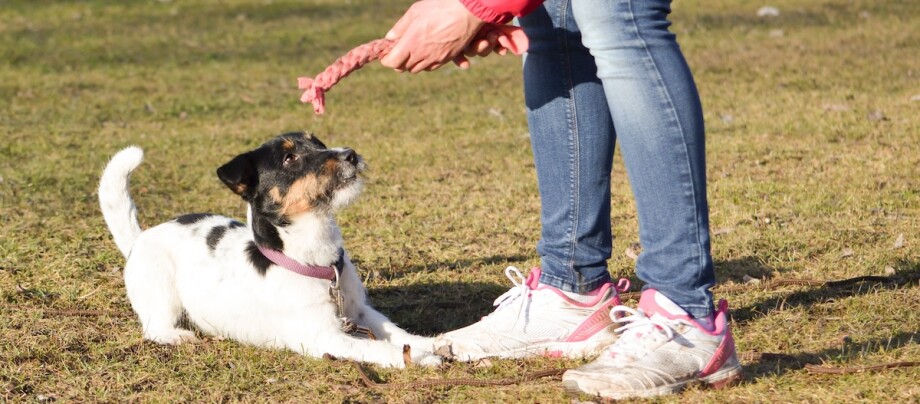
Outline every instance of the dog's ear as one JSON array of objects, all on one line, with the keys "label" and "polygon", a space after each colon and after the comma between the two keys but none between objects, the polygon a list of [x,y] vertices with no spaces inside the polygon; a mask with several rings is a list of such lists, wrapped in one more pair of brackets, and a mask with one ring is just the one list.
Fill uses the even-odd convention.
[{"label": "dog's ear", "polygon": [[244,153],[236,157],[229,162],[217,169],[217,174],[220,179],[227,187],[247,201],[250,199],[255,191],[258,179],[255,168],[251,160],[249,153]]}]

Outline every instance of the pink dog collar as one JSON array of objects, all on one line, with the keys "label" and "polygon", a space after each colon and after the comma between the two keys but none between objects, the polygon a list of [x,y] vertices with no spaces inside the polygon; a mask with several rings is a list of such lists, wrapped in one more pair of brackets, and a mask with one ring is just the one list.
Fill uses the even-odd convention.
[{"label": "pink dog collar", "polygon": [[300,275],[310,277],[335,281],[336,277],[336,273],[337,269],[342,269],[344,253],[340,251],[340,257],[333,266],[304,265],[289,257],[282,252],[272,249],[265,248],[257,245],[257,247],[263,255],[275,264]]}]

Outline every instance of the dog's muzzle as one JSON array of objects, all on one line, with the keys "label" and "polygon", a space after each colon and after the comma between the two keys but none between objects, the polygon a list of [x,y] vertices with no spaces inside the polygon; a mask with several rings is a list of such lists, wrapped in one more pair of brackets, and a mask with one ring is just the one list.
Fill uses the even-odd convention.
[{"label": "dog's muzzle", "polygon": [[367,166],[362,157],[355,152],[354,150],[346,148],[337,154],[337,158],[340,160],[341,164],[339,164],[341,177],[344,179],[355,179],[359,174],[363,173]]}]

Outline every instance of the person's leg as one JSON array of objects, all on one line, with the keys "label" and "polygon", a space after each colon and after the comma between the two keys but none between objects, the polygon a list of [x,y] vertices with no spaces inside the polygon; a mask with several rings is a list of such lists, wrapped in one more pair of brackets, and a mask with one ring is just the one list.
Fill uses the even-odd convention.
[{"label": "person's leg", "polygon": [[530,47],[524,61],[524,83],[529,126],[541,200],[541,215],[542,233],[537,249],[541,258],[542,272],[540,282],[570,292],[588,292],[611,280],[605,262],[611,257],[610,202],[610,174],[615,138],[603,86],[598,77],[594,59],[582,43],[581,35],[572,13],[572,3],[567,0],[551,0],[527,16],[518,20],[530,40]]},{"label": "person's leg", "polygon": [[650,288],[658,290],[694,316],[702,318],[712,314],[712,296],[709,290],[715,282],[711,257],[706,188],[703,115],[694,80],[673,34],[669,29],[670,0],[573,0],[574,18],[581,28],[584,42],[594,56],[607,98],[638,210],[640,241],[643,249],[636,264],[637,275]]},{"label": "person's leg", "polygon": [[609,316],[609,310],[620,303],[616,287],[611,283],[606,263],[611,253],[609,176],[614,144],[613,129],[603,90],[590,54],[582,44],[578,29],[573,20],[571,5],[567,0],[551,0],[520,21],[530,40],[530,48],[524,62],[525,87],[529,121],[543,207],[542,212],[543,236],[538,248],[542,261],[542,270],[534,269],[526,278],[516,269],[510,268],[505,272],[516,286],[498,299],[495,311],[475,324],[445,334],[438,339],[449,346],[455,359],[472,360],[488,356],[519,357],[542,355],[577,357],[596,354],[616,339],[615,326]]},{"label": "person's leg", "polygon": [[639,311],[618,305],[610,313],[625,325],[619,338],[593,362],[565,373],[562,382],[568,389],[615,399],[652,396],[676,392],[697,381],[719,388],[739,379],[741,370],[729,324],[727,302],[720,303],[718,311],[713,314],[710,288],[714,282],[709,242],[702,112],[693,79],[673,35],[669,31],[670,0],[574,0],[575,18],[582,30],[584,42],[596,59],[599,75],[604,85],[638,209],[642,252],[637,263],[637,273],[647,284],[639,300]]}]

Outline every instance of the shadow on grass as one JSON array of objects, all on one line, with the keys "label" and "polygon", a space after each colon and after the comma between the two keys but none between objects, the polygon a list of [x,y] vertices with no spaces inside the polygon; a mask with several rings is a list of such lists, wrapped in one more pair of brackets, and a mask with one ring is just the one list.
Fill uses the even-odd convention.
[{"label": "shadow on grass", "polygon": [[[741,325],[769,315],[773,311],[827,302],[842,298],[871,294],[883,289],[891,289],[908,286],[916,286],[920,280],[920,261],[899,260],[894,266],[903,269],[890,276],[872,276],[849,280],[829,280],[826,284],[818,286],[801,286],[796,290],[785,293],[777,291],[774,297],[743,307],[733,308],[731,312],[734,322]],[[754,257],[746,257],[741,259],[714,263],[719,283],[732,282],[740,285],[746,283],[746,277],[756,278],[766,281],[783,279],[782,275],[777,277],[776,273],[784,273],[783,269],[767,266]],[[756,290],[757,286],[751,286],[752,290]],[[718,294],[718,285],[714,291]]]},{"label": "shadow on grass", "polygon": [[767,316],[773,311],[827,302],[842,298],[871,294],[883,289],[916,286],[920,280],[920,261],[914,262],[902,260],[897,265],[902,268],[907,268],[894,275],[883,277],[872,277],[868,280],[852,282],[829,282],[821,286],[808,287],[807,289],[779,295],[744,307],[732,309],[732,317],[736,324],[744,324],[753,320]]},{"label": "shadow on grass", "polygon": [[414,333],[425,335],[433,335],[456,329],[473,323],[492,311],[492,301],[508,289],[508,285],[482,282],[442,282],[378,288],[369,290],[369,301],[380,311],[396,323]]},{"label": "shadow on grass", "polygon": [[802,353],[790,355],[776,354],[765,355],[761,358],[744,366],[745,372],[745,379],[752,383],[761,378],[769,378],[800,370],[809,365],[823,365],[827,362],[844,362],[859,358],[871,353],[881,352],[906,346],[920,343],[920,332],[901,332],[889,337],[879,338],[861,342],[851,342],[845,343],[840,347],[830,348],[812,353]]},{"label": "shadow on grass", "polygon": [[[850,297],[873,294],[883,289],[892,289],[908,287],[917,287],[920,282],[920,261],[901,260],[896,266],[906,269],[887,277],[872,277],[871,280],[848,283],[834,282],[824,285],[777,296],[745,307],[732,310],[732,317],[735,323],[742,325],[753,320],[767,316],[773,311],[822,303]],[[766,355],[745,366],[747,379],[752,380],[777,376],[802,369],[807,365],[820,365],[826,362],[850,361],[870,353],[885,351],[913,344],[920,343],[920,331],[899,332],[892,336],[860,342],[843,342],[842,346],[830,348],[817,352],[787,355],[783,354]]]},{"label": "shadow on grass", "polygon": [[[498,296],[507,291],[510,286],[506,283],[447,281],[430,283],[417,283],[409,285],[381,287],[367,290],[371,304],[397,324],[411,332],[422,335],[433,335],[457,329],[472,324],[493,310],[492,303]],[[382,270],[384,277],[436,271],[460,271],[473,266],[487,266],[525,261],[532,257],[521,255],[494,255],[480,258],[437,262],[400,268],[398,275]],[[362,266],[356,261],[357,266]]]},{"label": "shadow on grass", "polygon": [[[466,259],[436,262],[428,264],[415,265],[404,267],[400,267],[398,276],[403,276],[406,274],[439,271],[462,271],[473,266],[482,266],[505,265],[522,262],[533,257],[525,255],[492,255],[492,256],[470,259]],[[397,276],[398,275],[394,273],[389,275]]]},{"label": "shadow on grass", "polygon": [[745,282],[745,276],[760,279],[766,279],[771,277],[777,272],[782,272],[781,268],[774,268],[766,265],[758,259],[754,257],[744,257],[739,259],[724,261],[715,261],[714,266],[717,277],[716,278],[719,283],[732,282],[740,284]]}]

